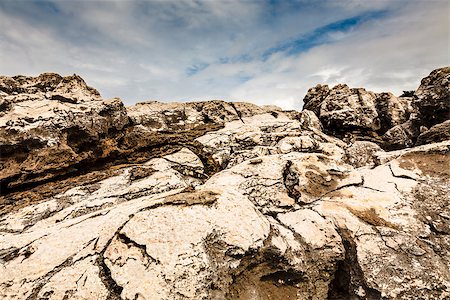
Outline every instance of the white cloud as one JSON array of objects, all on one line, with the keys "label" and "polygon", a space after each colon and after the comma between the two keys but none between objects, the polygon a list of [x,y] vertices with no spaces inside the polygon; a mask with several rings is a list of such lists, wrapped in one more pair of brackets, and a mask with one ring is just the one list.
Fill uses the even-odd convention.
[{"label": "white cloud", "polygon": [[[404,90],[417,89],[421,78],[427,75],[433,69],[450,64],[449,51],[449,38],[448,2],[441,1],[432,3],[416,2],[381,20],[375,20],[366,24],[347,37],[335,43],[320,46],[294,57],[287,56],[279,58],[280,62],[273,64],[278,66],[285,65],[289,66],[281,72],[274,68],[273,72],[258,76],[235,89],[232,93],[233,98],[242,98],[265,103],[278,98],[285,108],[300,108],[302,98],[308,88],[318,83],[326,83],[333,85],[340,83],[345,83],[355,87],[362,87],[379,92],[384,91],[391,91],[398,95]],[[281,86],[276,85],[281,82],[285,84]],[[291,99],[296,94],[296,100]]]}]

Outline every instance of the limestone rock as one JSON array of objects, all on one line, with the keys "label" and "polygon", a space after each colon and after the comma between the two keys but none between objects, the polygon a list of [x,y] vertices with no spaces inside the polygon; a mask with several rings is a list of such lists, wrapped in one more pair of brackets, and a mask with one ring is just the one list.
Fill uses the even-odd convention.
[{"label": "limestone rock", "polygon": [[[56,74],[47,73],[36,77],[27,77],[21,76],[0,78],[0,106],[5,108],[0,115],[0,186],[5,190],[36,184],[56,177],[98,168],[105,164],[116,164],[140,161],[156,156],[158,151],[165,153],[185,147],[196,149],[193,139],[207,132],[221,128],[225,122],[277,110],[273,107],[261,108],[255,105],[244,103],[227,103],[223,101],[197,102],[186,104],[165,104],[154,102],[126,108],[119,98],[103,100],[95,89],[88,87],[79,76],[62,77]],[[173,149],[168,149],[167,144],[171,145]],[[205,162],[208,157],[201,157]],[[215,166],[210,167],[215,170]]]},{"label": "limestone rock", "polygon": [[301,113],[299,121],[301,126],[308,129],[315,129],[320,131],[323,130],[322,124],[314,112],[310,111],[311,110],[304,109]]},{"label": "limestone rock", "polygon": [[404,123],[393,127],[388,130],[382,137],[384,144],[384,148],[391,150],[395,150],[399,149],[412,147],[415,143],[416,138],[420,133],[420,128],[418,124],[418,119],[411,119]]},{"label": "limestone rock", "polygon": [[366,91],[365,89],[351,89],[346,85],[341,84],[332,88],[320,106],[319,117],[325,127],[329,130],[353,129],[372,130],[374,131],[379,130],[381,125],[375,105],[376,105],[376,97],[374,93]]},{"label": "limestone rock", "polygon": [[407,121],[412,113],[414,113],[414,109],[412,105],[412,98],[404,97],[397,97],[390,93],[376,93],[376,108],[380,122],[380,128],[379,132],[380,134],[384,133],[388,130],[393,127],[401,124]]},{"label": "limestone rock", "polygon": [[273,111],[275,112],[281,110],[276,107],[259,107],[250,103],[234,102],[228,102],[217,100],[200,102],[179,103],[175,102],[167,103],[163,103],[156,101],[143,102],[127,108],[128,115],[129,115],[133,124],[140,124],[151,130],[158,131],[171,131],[190,130],[200,125],[211,124],[223,124],[234,120],[238,120],[244,117],[248,117]]},{"label": "limestone rock", "polygon": [[[118,99],[109,100],[77,98],[76,103],[50,99],[45,95],[58,89],[75,95],[76,80],[64,87],[57,75],[22,81],[22,77],[1,79],[1,97],[10,99],[0,105],[7,108],[0,117],[0,132],[2,156],[2,187],[0,198],[0,299],[260,299],[448,299],[450,295],[450,170],[450,142],[446,134],[447,122],[426,130],[420,127],[420,115],[411,109],[411,99],[340,86],[331,90],[319,85],[314,92],[321,100],[311,96],[310,105],[326,109],[325,118],[339,122],[351,111],[362,113],[346,121],[346,126],[383,132],[373,127],[378,119],[392,126],[383,136],[391,138],[390,145],[411,148],[384,152],[377,144],[367,141],[345,141],[322,132],[320,123],[312,110],[299,113],[283,111],[275,107],[259,107],[250,104],[216,101],[165,104],[154,102],[125,108]],[[422,131],[418,140],[427,143],[442,137],[448,140],[414,147],[416,133]],[[405,139],[399,139],[395,127],[405,133]],[[342,106],[333,100],[343,99]],[[333,114],[333,105],[340,109]]]},{"label": "limestone rock", "polygon": [[318,115],[320,114],[320,109],[321,105],[329,94],[331,89],[327,86],[329,85],[324,85],[318,84],[318,85],[314,87],[309,89],[303,100],[303,108],[311,111]]},{"label": "limestone rock", "polygon": [[78,164],[90,157],[99,156],[108,151],[108,145],[101,145],[101,140],[115,132],[122,130],[129,123],[123,103],[118,99],[102,100],[99,94],[95,89],[88,87],[80,77],[74,76],[62,77],[56,74],[47,73],[36,77],[27,77],[21,76],[0,78],[1,98],[9,103],[9,109],[0,115],[0,131],[1,173],[0,178],[3,188],[25,183],[30,183],[50,178],[62,173],[61,169]]},{"label": "limestone rock", "polygon": [[57,101],[70,103],[89,102],[93,100],[101,100],[99,92],[93,88],[86,85],[85,81],[80,76],[76,75],[63,77],[54,73],[44,73],[36,77],[18,76],[12,77],[0,76],[0,97],[3,101],[12,102],[14,103],[23,101],[30,97],[44,98]]}]

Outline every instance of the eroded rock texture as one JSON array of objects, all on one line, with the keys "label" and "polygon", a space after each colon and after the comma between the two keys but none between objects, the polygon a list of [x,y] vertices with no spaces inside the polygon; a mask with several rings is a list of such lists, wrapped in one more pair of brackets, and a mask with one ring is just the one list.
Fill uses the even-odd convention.
[{"label": "eroded rock texture", "polygon": [[413,97],[397,97],[390,93],[374,93],[361,88],[350,88],[344,84],[340,84],[330,89],[327,85],[318,85],[310,89],[303,100],[305,109],[311,110],[318,116],[324,127],[326,133],[340,137],[347,141],[358,140],[367,140],[377,143],[385,149],[395,150],[431,142],[439,142],[448,139],[448,126],[445,122],[450,119],[450,66],[432,71],[430,75],[421,80],[421,84],[415,93]]},{"label": "eroded rock texture", "polygon": [[416,147],[386,152],[380,134],[421,116],[413,107],[420,99],[402,99],[387,93],[377,94],[341,85],[332,89],[321,85],[309,91],[307,109],[302,112],[287,112],[275,107],[259,107],[251,104],[216,101],[181,103],[148,102],[125,108],[119,99],[104,100],[78,76],[64,77],[54,74],[45,74],[38,77],[2,77],[0,83],[2,110],[0,117],[1,159],[0,238],[0,298],[5,299],[450,299],[450,229],[449,188],[450,142],[444,132],[448,121],[419,133]]}]

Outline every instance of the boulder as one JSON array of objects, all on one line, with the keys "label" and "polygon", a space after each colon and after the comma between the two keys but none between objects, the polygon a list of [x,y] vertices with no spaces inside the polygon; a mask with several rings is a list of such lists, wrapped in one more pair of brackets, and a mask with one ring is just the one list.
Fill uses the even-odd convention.
[{"label": "boulder", "polygon": [[380,122],[380,128],[379,133],[382,134],[389,130],[389,129],[393,127],[401,124],[407,121],[412,113],[414,113],[414,110],[412,106],[412,97],[397,97],[390,93],[376,93],[376,108]]},{"label": "boulder", "polygon": [[299,120],[301,126],[306,129],[315,129],[319,131],[320,131],[324,130],[322,124],[314,112],[306,109],[304,109],[301,113]]},{"label": "boulder", "polygon": [[323,102],[330,92],[330,87],[329,89],[328,85],[323,85],[319,84],[309,89],[303,100],[303,109],[312,111],[313,112],[317,115],[321,114],[320,113],[320,107]]},{"label": "boulder", "polygon": [[319,114],[319,118],[322,122],[325,128],[329,131],[341,131],[357,129],[376,131],[380,129],[380,122],[376,108],[376,97],[374,93],[366,91],[365,89],[351,89],[346,85],[341,84],[332,88],[329,93],[320,106]]},{"label": "boulder", "polygon": [[415,144],[416,138],[420,133],[420,121],[416,119],[411,119],[406,122],[402,124],[394,126],[385,133],[382,137],[384,144],[384,148],[390,150],[394,150],[411,147]]},{"label": "boulder", "polygon": [[[385,149],[397,149],[414,146],[418,138],[426,129],[449,120],[450,116],[450,66],[432,71],[430,75],[422,79],[421,84],[413,96],[403,96],[397,97],[390,93],[374,93],[361,88],[350,88],[344,84],[339,84],[330,89],[327,85],[319,85],[310,89],[303,100],[305,112],[311,110],[317,115],[323,126],[325,132],[341,138],[348,142],[359,140],[367,140],[377,143]],[[441,125],[429,133],[430,139],[426,135],[422,137],[418,144],[446,139],[446,133],[436,133],[442,131],[445,125]]]},{"label": "boulder", "polygon": [[420,145],[438,142],[444,141],[450,139],[450,120],[448,120],[441,123],[437,124],[433,126],[428,130],[425,131],[421,133],[420,134],[417,139],[416,145]]},{"label": "boulder", "polygon": [[422,79],[419,87],[414,94],[415,97],[414,104],[419,110],[423,124],[428,127],[438,124],[450,119],[450,67],[445,67],[443,68],[437,69],[431,72],[430,75]]},{"label": "boulder", "polygon": [[304,111],[310,110],[317,114],[325,129],[328,132],[342,136],[347,132],[374,132],[378,134],[382,134],[394,126],[399,125],[407,121],[410,115],[414,110],[411,104],[413,98],[401,97],[399,98],[390,93],[374,93],[361,88],[350,88],[344,84],[339,84],[331,89],[324,85],[320,85],[310,89],[304,99]]}]

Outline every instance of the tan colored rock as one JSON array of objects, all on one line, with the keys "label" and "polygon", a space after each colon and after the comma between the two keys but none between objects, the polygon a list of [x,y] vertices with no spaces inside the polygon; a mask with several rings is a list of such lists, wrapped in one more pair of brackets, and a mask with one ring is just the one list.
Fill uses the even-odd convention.
[{"label": "tan colored rock", "polygon": [[430,129],[423,132],[417,137],[416,145],[420,145],[439,142],[443,141],[450,140],[450,120],[447,120],[447,121],[437,124],[431,127]]}]

